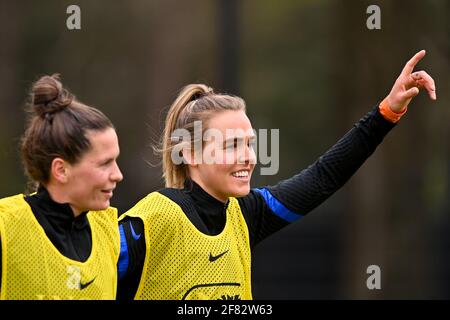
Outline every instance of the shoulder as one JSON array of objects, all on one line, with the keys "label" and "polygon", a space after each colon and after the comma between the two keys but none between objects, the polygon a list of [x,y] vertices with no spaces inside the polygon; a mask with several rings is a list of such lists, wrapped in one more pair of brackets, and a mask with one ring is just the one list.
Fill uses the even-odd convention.
[{"label": "shoulder", "polygon": [[252,215],[262,210],[264,206],[266,203],[265,199],[263,195],[263,189],[265,188],[255,189],[255,188],[250,190],[250,193],[243,197],[236,198],[242,211],[245,216],[250,215]]},{"label": "shoulder", "polygon": [[135,204],[132,208],[125,212],[123,216],[134,217],[140,217],[142,218],[147,215],[156,215],[163,214],[167,215],[167,212],[178,209],[179,207],[179,202],[182,197],[182,191],[179,189],[169,188],[165,188],[150,193]]},{"label": "shoulder", "polygon": [[156,203],[158,202],[169,203],[173,202],[174,203],[179,203],[182,198],[183,198],[183,194],[184,194],[181,189],[169,188],[164,188],[150,193],[139,201],[135,206],[136,207],[143,206]]},{"label": "shoulder", "polygon": [[7,213],[12,213],[17,212],[29,207],[27,203],[24,198],[24,194],[20,194],[12,196],[11,196],[0,199],[0,215],[3,215]]},{"label": "shoulder", "polygon": [[118,211],[117,208],[113,207],[108,207],[107,209],[95,211],[91,211],[87,214],[90,219],[101,220],[112,222],[117,224],[118,215]]},{"label": "shoulder", "polygon": [[[31,208],[25,200],[23,194],[18,194],[18,195],[7,197],[0,199],[0,234],[4,235],[7,230],[11,230],[10,227],[15,225],[16,226],[22,226],[24,222],[32,217]],[[27,212],[31,214],[23,214]]]}]

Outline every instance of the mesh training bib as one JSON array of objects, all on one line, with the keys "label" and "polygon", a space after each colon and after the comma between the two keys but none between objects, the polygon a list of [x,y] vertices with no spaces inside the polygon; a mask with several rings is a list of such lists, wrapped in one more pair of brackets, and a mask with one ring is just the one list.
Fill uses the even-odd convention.
[{"label": "mesh training bib", "polygon": [[146,255],[142,275],[135,299],[184,299],[252,299],[250,271],[251,267],[251,259],[248,230],[237,200],[231,197],[226,214],[226,224],[222,232],[215,236],[209,236],[199,231],[190,221],[177,203],[157,192],[153,192],[139,202],[123,216],[138,217],[142,219],[145,227]]},{"label": "mesh training bib", "polygon": [[106,210],[89,212],[87,216],[89,221],[92,237],[92,247],[90,257],[84,262],[76,261],[63,256],[47,237],[44,230],[39,224],[23,195],[17,195],[0,200],[0,235],[2,247],[2,276],[0,298],[16,300],[63,299],[115,299],[117,286],[117,271],[116,267],[119,253],[120,241],[118,230],[116,209],[110,207]]}]

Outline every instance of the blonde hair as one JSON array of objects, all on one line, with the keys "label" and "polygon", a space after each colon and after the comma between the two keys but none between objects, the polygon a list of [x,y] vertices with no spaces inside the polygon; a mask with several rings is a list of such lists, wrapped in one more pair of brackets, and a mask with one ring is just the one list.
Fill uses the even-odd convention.
[{"label": "blonde hair", "polygon": [[181,144],[187,142],[173,139],[172,134],[176,129],[185,129],[190,133],[191,139],[190,144],[193,145],[194,129],[194,121],[203,121],[201,137],[206,129],[207,123],[216,113],[231,110],[237,111],[240,110],[246,111],[246,107],[243,99],[239,97],[230,95],[214,93],[213,89],[204,84],[189,84],[183,88],[170,108],[166,117],[161,146],[158,150],[162,155],[163,179],[164,177],[166,187],[177,188],[183,188],[185,180],[189,177],[188,169],[185,164],[175,164],[172,160],[172,150]]}]

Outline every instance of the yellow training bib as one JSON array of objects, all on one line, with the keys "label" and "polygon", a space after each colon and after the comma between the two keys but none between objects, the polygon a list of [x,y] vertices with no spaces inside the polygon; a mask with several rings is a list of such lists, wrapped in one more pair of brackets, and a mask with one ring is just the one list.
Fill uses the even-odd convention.
[{"label": "yellow training bib", "polygon": [[186,216],[179,205],[167,197],[157,192],[153,192],[139,202],[123,216],[138,217],[143,220],[145,228],[146,254],[142,275],[135,299],[156,299],[160,300],[169,299],[173,300],[180,299],[252,299],[251,290],[251,259],[248,229],[237,200],[231,197],[226,214],[226,224],[222,232],[215,236],[209,236],[199,231]]},{"label": "yellow training bib", "polygon": [[23,195],[17,195],[0,200],[0,236],[2,247],[2,275],[0,293],[0,299],[24,300],[57,299],[115,299],[117,286],[117,271],[116,267],[119,254],[120,242],[117,219],[117,210],[111,207],[106,210],[89,212],[87,216],[89,221],[92,237],[92,247],[90,257],[84,262],[76,261],[63,256],[51,242],[38,222]]}]

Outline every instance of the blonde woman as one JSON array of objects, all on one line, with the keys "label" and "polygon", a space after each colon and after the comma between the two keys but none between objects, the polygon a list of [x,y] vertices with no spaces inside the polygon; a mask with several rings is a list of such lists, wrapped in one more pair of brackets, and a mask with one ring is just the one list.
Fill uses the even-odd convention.
[{"label": "blonde woman", "polygon": [[[418,94],[420,88],[425,88],[432,100],[436,99],[434,81],[425,71],[413,72],[414,67],[425,54],[422,50],[407,63],[388,96],[378,105],[353,126],[351,130],[313,164],[296,175],[273,186],[256,189],[250,189],[250,180],[255,164],[255,154],[251,144],[254,139],[251,122],[247,116],[245,102],[239,97],[215,93],[206,85],[194,84],[184,87],[167,114],[162,148],[163,172],[167,188],[151,193],[124,214],[120,222],[121,244],[118,297],[124,299],[251,299],[251,250],[260,242],[275,232],[306,215],[344,185],[371,154],[405,113],[412,98]],[[203,132],[212,129],[226,137],[219,143],[213,140],[197,141],[188,137],[195,137],[196,122],[201,123]],[[180,156],[184,159],[181,163],[174,161]],[[212,154],[215,161],[208,161]],[[243,131],[246,135],[235,135]]]}]

